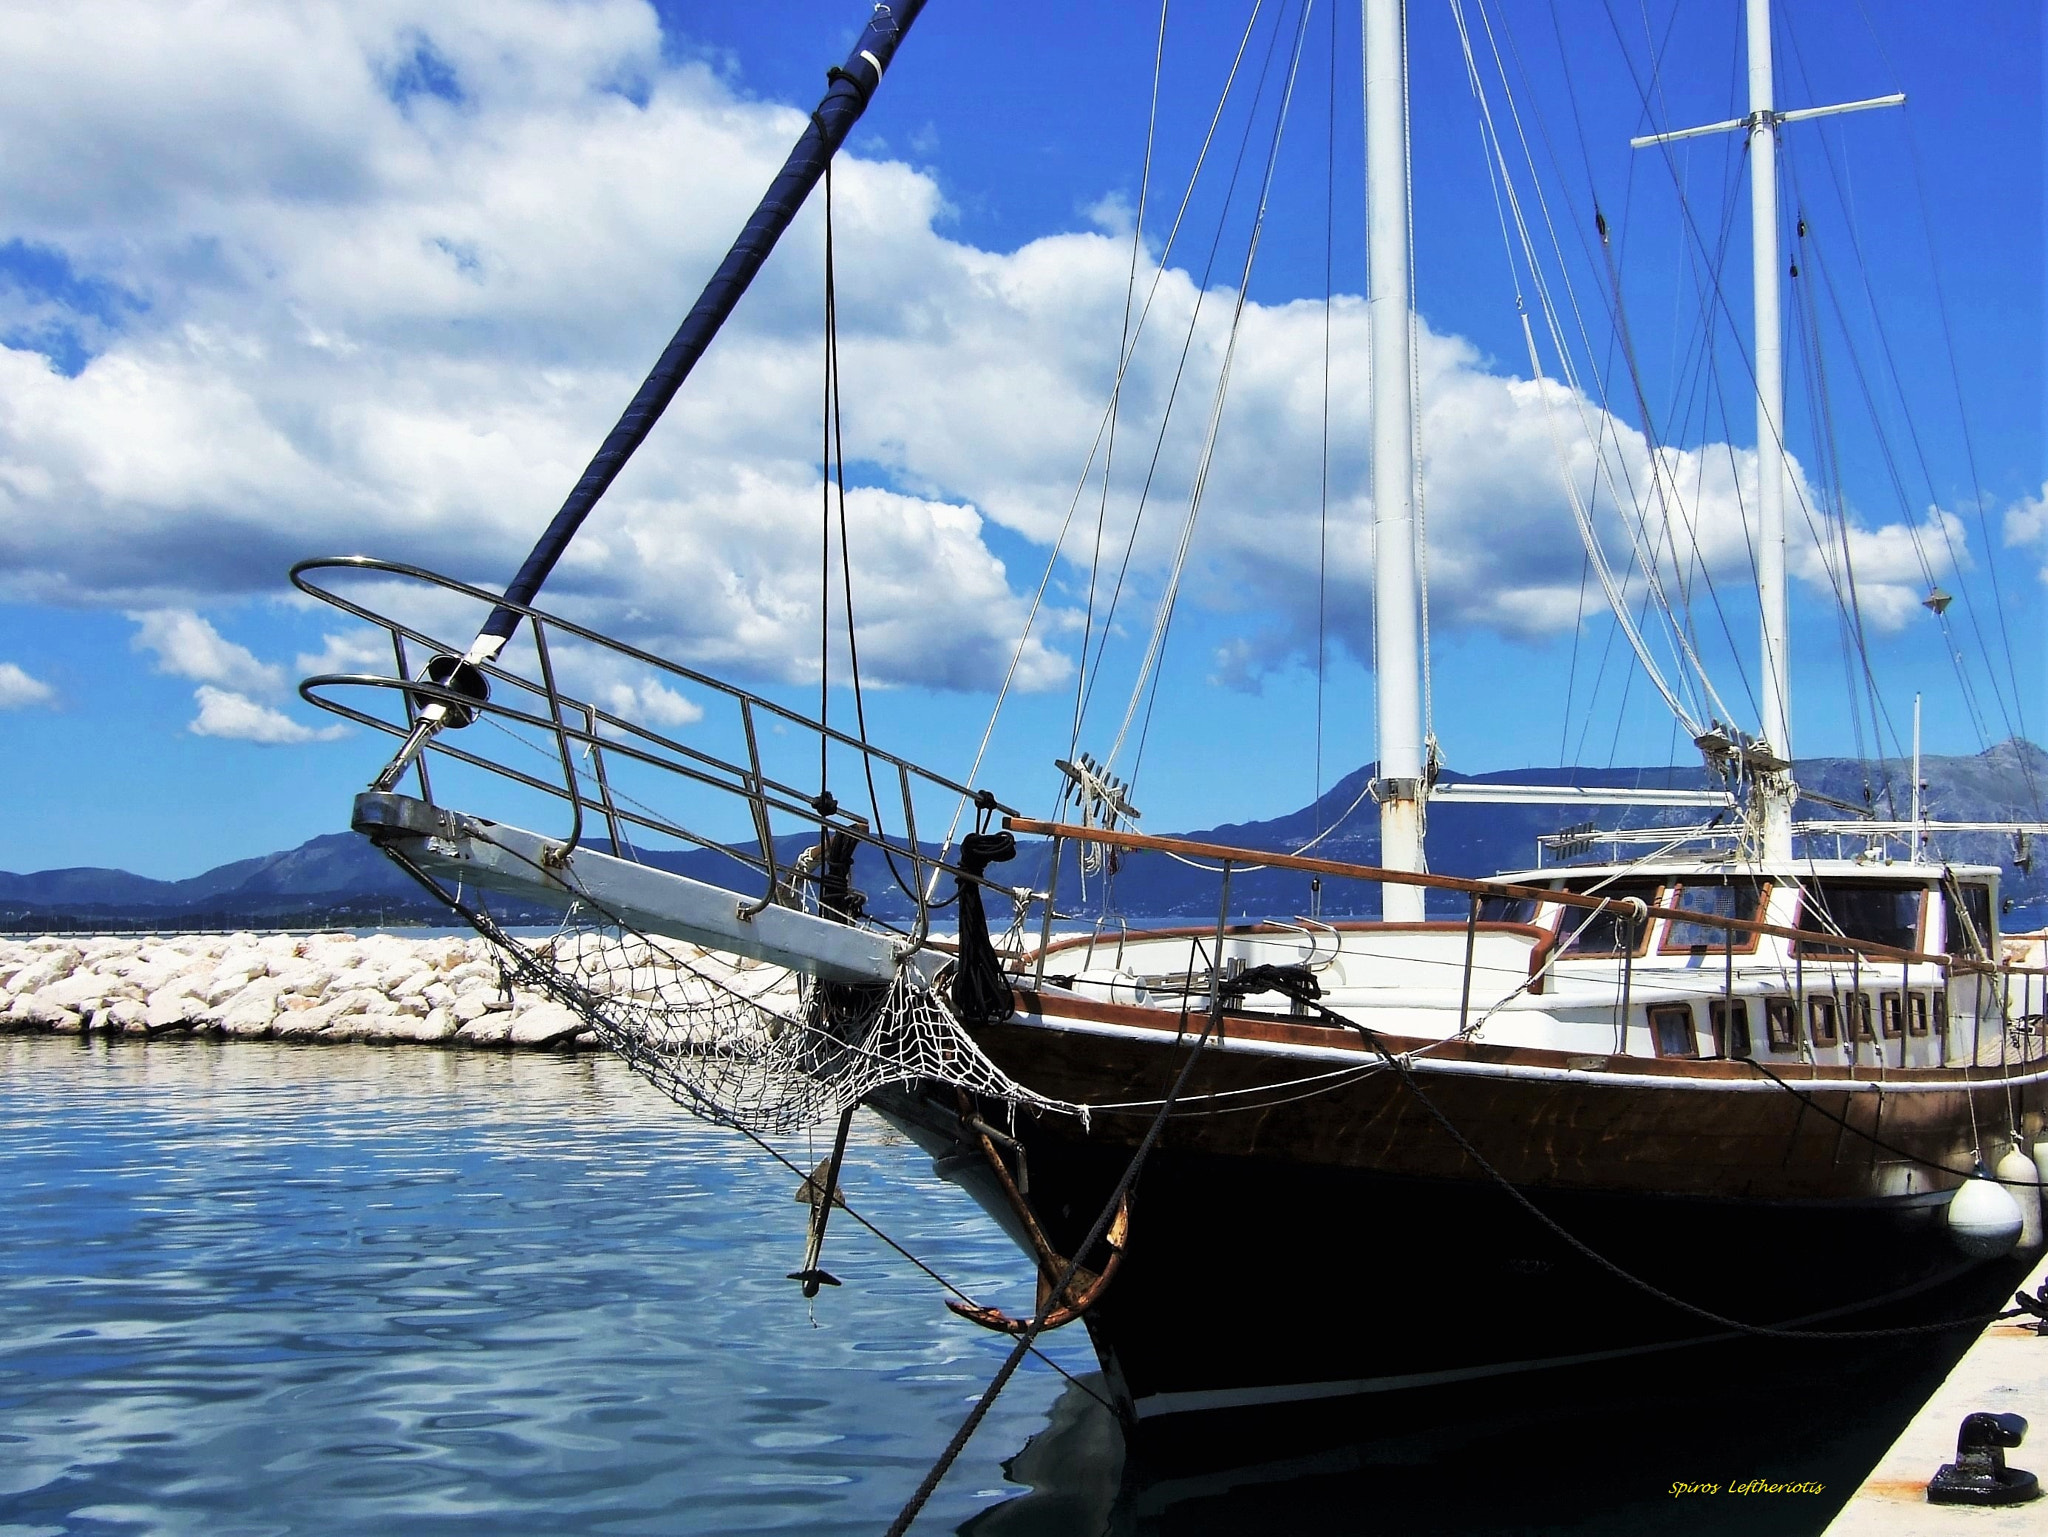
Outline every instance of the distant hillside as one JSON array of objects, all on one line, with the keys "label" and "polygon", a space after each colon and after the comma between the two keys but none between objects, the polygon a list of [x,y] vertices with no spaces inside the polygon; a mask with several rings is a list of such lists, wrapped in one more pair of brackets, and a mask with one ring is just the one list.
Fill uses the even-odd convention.
[{"label": "distant hillside", "polygon": [[[342,926],[447,922],[446,913],[364,839],[347,832],[317,836],[297,848],[228,864],[182,881],[159,881],[118,870],[83,868],[0,874],[0,930]],[[1933,820],[1978,821],[2030,819],[2040,816],[2028,780],[2048,791],[2048,754],[2029,743],[2009,742],[1977,756],[1926,758],[1926,815]],[[1441,804],[1431,812],[1427,850],[1434,870],[1475,877],[1531,866],[1536,839],[1580,815],[1575,809]],[[1362,793],[1371,765],[1347,776],[1317,801],[1281,817],[1196,830],[1188,837],[1257,849],[1295,851],[1333,825],[1314,852],[1339,861],[1376,864],[1379,852],[1377,817]],[[1213,917],[1214,876],[1149,855],[1127,861],[1116,882],[1116,906],[1127,914]],[[1857,760],[1815,759],[1797,765],[1800,784],[1837,800],[1865,804],[1866,781],[1877,816],[1907,815],[1910,774],[1905,764],[1866,766]],[[1955,861],[2002,865],[2006,894],[2015,900],[2014,927],[2048,924],[2048,847],[2029,872],[2014,866],[2012,839],[2000,834],[1952,835],[1940,851]],[[1706,788],[1704,769],[1662,767],[1566,771],[1538,769],[1443,777],[1450,782],[1649,788]],[[1309,907],[1308,879],[1296,873],[1240,872],[1233,880],[1233,910],[1299,913]],[[872,855],[864,855],[855,874],[881,915],[901,916],[909,907]],[[713,852],[654,855],[661,866],[722,883],[733,878],[732,861]],[[1622,813],[1603,808],[1603,827],[1675,825],[1697,821],[1696,808]],[[1322,893],[1325,913],[1374,912],[1378,896],[1369,888],[1332,883]],[[1100,877],[1089,879],[1086,898],[1071,858],[1060,880],[1062,911],[1100,911]],[[1046,849],[1029,845],[998,878],[1043,889]],[[493,907],[512,921],[546,921],[545,908]],[[778,841],[778,858],[791,860],[808,840],[797,833]],[[1809,802],[1801,816],[1835,815]]]}]

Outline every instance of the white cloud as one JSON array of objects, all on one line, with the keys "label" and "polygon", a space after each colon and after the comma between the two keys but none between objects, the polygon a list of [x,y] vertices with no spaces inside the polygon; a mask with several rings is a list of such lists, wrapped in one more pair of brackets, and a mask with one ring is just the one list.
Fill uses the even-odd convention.
[{"label": "white cloud", "polygon": [[[633,0],[386,0],[346,5],[247,0],[228,22],[207,8],[110,1],[24,17],[0,30],[1,235],[53,252],[111,298],[68,319],[96,356],[73,378],[25,348],[0,349],[0,596],[129,606],[165,669],[243,697],[276,693],[282,677],[196,616],[201,603],[275,590],[289,561],[321,550],[371,550],[491,584],[513,570],[802,128],[801,111],[744,98],[704,64],[667,58],[654,12]],[[909,166],[847,155],[836,173],[847,444],[865,464],[849,505],[862,659],[873,682],[985,689],[1007,666],[1037,570],[1010,571],[990,546],[995,529],[1044,546],[1054,538],[1106,397],[1128,276],[1127,211],[1112,193],[1086,209],[1096,227],[996,253],[945,237],[939,184]],[[816,676],[820,226],[809,209],[559,570],[545,604],[706,669],[793,680]],[[1582,558],[1561,491],[1551,419],[1560,412],[1573,476],[1590,493],[1597,465],[1570,399],[1493,367],[1462,339],[1420,330],[1433,613],[1437,625],[1536,637],[1571,626]],[[1248,304],[1188,592],[1200,604],[1272,614],[1235,645],[1227,673],[1249,681],[1310,647],[1321,502],[1323,304]],[[1332,310],[1329,614],[1333,631],[1370,654],[1364,305],[1341,297]],[[1649,533],[1673,579],[1745,582],[1755,456],[1710,446],[1663,461],[1686,505]],[[1108,536],[1118,549],[1199,291],[1185,271],[1167,273],[1128,380]],[[1209,386],[1194,384],[1177,404],[1119,622],[1142,636],[1192,476]],[[1881,625],[1910,616],[1912,539],[1901,525],[1851,533],[1885,591],[1867,609]],[[1050,688],[1072,676],[1072,571],[1022,658],[1021,687]],[[1215,377],[1232,295],[1204,299],[1188,378]],[[593,674],[590,687],[627,688],[643,717],[679,725],[696,703]],[[1638,432],[1615,428],[1608,462],[1639,489],[1649,485],[1650,449]],[[1802,581],[1825,585],[1825,565],[1807,540],[1790,562]],[[1622,557],[1629,533],[1605,510],[1601,536]],[[317,660],[359,655],[331,637]]]},{"label": "white cloud", "polygon": [[248,649],[221,637],[208,621],[189,609],[166,609],[128,614],[140,628],[131,643],[134,649],[155,652],[158,672],[250,692],[275,692],[284,682],[281,668],[260,662]]},{"label": "white cloud", "polygon": [[0,662],[0,710],[17,709],[50,702],[54,697],[54,690],[47,684],[33,677],[13,662]]},{"label": "white cloud", "polygon": [[355,632],[322,634],[322,650],[312,653],[301,653],[295,659],[295,672],[301,677],[326,674],[389,674],[395,665],[395,656],[389,644],[373,632],[363,630]]},{"label": "white cloud", "polygon": [[203,684],[194,694],[200,712],[187,728],[194,735],[253,742],[266,745],[288,745],[334,740],[347,734],[347,727],[339,725],[318,729],[309,728],[274,709],[235,692]]},{"label": "white cloud", "polygon": [[682,695],[657,682],[649,681],[636,688],[627,684],[613,684],[604,691],[604,705],[623,719],[664,729],[671,729],[692,724],[703,719],[704,709]]},{"label": "white cloud", "polygon": [[2044,483],[2042,491],[2037,497],[2023,499],[2007,509],[2003,522],[2004,543],[2011,548],[2040,547],[2043,562],[2040,574],[2043,583],[2048,585],[2048,483]]}]

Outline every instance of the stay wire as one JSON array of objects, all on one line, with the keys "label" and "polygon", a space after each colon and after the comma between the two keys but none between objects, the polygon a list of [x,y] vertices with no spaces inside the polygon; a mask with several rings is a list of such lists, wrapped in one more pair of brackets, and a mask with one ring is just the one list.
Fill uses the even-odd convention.
[{"label": "stay wire", "polygon": [[[1257,121],[1259,107],[1264,98],[1281,29],[1276,19],[1223,195],[1217,221],[1156,433],[1147,470],[1139,494],[1097,646],[1083,709],[1091,702],[1103,669],[1103,657],[1110,640],[1164,452],[1166,438],[1180,394],[1225,232],[1225,221],[1232,206]],[[1257,21],[1259,6],[1254,6],[1252,20]]]},{"label": "stay wire", "polygon": [[[1993,541],[1985,509],[1986,499],[1960,374],[1960,367],[1921,158],[1910,112],[1900,118],[1916,193],[1922,233],[1928,252],[1929,271],[1957,413],[1957,421],[1973,491],[1973,505],[1985,551],[1995,616],[2006,663],[2007,679],[2013,691],[2012,714],[2005,717],[2008,733],[2024,738],[2027,731],[2023,692],[2018,675]],[[1985,656],[1985,667],[2004,713],[2004,697],[1966,587],[1965,603]],[[1857,5],[1887,70],[1897,80],[1898,72],[1862,0]],[[2026,753],[2020,753],[2019,762],[2038,815],[2042,807],[2042,791]],[[1806,68],[1796,32],[1787,27],[1795,58],[1803,75]],[[1823,150],[1839,189],[1840,177],[1823,139]],[[1889,362],[1889,341],[1884,342]],[[1866,287],[1870,277],[1864,272]]]},{"label": "stay wire", "polygon": [[1318,838],[1322,831],[1323,766],[1327,648],[1327,564],[1330,461],[1330,376],[1331,372],[1334,235],[1334,181],[1336,146],[1337,38],[1337,6],[1330,6],[1327,112],[1323,333],[1316,623],[1314,757],[1314,816]]},{"label": "stay wire", "polygon": [[1164,49],[1170,0],[1162,0],[1156,44],[1152,88],[1138,202],[1132,229],[1131,248],[1119,346],[1120,365],[1111,392],[1101,489],[1090,567],[1068,755],[1071,759],[1078,754],[1087,689],[1089,652],[1092,638],[1122,390],[1126,370],[1121,363],[1132,355],[1131,322],[1156,137]]},{"label": "stay wire", "polygon": [[[836,486],[837,512],[844,613],[849,653],[849,673],[856,713],[856,730],[866,785],[869,793],[875,839],[894,882],[915,908],[921,908],[928,898],[903,877],[890,847],[880,808],[865,717],[864,694],[856,630],[846,503],[845,466],[836,301],[833,177],[829,160],[824,173],[824,216],[825,362],[827,386],[829,476],[827,490],[828,519],[832,492]],[[827,522],[828,583],[830,526]],[[918,851],[912,847],[908,856],[916,860]]]},{"label": "stay wire", "polygon": [[[887,1531],[886,1537],[902,1537],[959,1455],[1044,1328],[1048,1316],[1072,1284],[1084,1258],[1102,1241],[1116,1212],[1145,1164],[1217,1023],[1220,1008],[1212,1007],[1206,1014],[1202,1029],[1140,1144],[1083,1242],[1076,1247],[1056,1285],[1052,1288],[1013,1349],[934,1464]],[[1185,1038],[1189,1012],[1183,1009],[1181,1038]]]},{"label": "stay wire", "polygon": [[1129,779],[1135,788],[1163,672],[1159,665],[1175,615],[1186,565],[1220,435],[1232,369],[1254,269],[1259,254],[1283,139],[1297,80],[1313,0],[1305,0],[1297,21],[1283,93],[1275,117],[1257,202],[1205,436],[1175,558],[1158,608],[1152,640],[1140,668],[1120,729],[1104,762],[1112,765],[1122,750],[1150,678],[1150,691],[1144,707],[1144,723]]}]

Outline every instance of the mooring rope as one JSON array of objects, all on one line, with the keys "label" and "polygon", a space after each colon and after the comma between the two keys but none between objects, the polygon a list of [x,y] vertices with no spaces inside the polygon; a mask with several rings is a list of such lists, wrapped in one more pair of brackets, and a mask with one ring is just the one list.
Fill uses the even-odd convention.
[{"label": "mooring rope", "polygon": [[[1056,1285],[1047,1294],[1011,1352],[890,1527],[885,1537],[902,1537],[953,1464],[1046,1325],[1047,1318],[1065,1296],[1084,1258],[1101,1240],[1159,1138],[1166,1121],[1215,1027],[1219,1011],[1212,1008],[1158,1113],[1083,1242],[1076,1247]],[[1188,1017],[1183,1011],[1183,1034]]]},{"label": "mooring rope", "polygon": [[1394,1069],[1403,1084],[1476,1166],[1537,1222],[1581,1256],[1624,1283],[1677,1310],[1738,1333],[1754,1337],[1811,1342],[1867,1340],[1916,1336],[1965,1328],[1980,1329],[1993,1322],[2020,1316],[2024,1308],[1918,1325],[1841,1331],[1789,1329],[1747,1323],[1688,1301],[1631,1272],[1578,1237],[1546,1213],[1483,1156],[1423,1090],[1405,1058],[1390,1049],[1375,1030],[1306,999],[1303,1005],[1332,1023],[1353,1030]]}]

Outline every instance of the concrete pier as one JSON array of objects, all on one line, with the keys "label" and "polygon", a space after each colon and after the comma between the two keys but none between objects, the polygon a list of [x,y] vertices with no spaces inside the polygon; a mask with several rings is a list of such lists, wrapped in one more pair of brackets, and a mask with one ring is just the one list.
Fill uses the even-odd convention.
[{"label": "concrete pier", "polygon": [[[1824,1537],[2037,1537],[2048,1530],[2048,1495],[2021,1505],[1998,1508],[1939,1506],[1927,1503],[1926,1484],[1942,1464],[1955,1460],[1957,1431],[1964,1417],[1971,1412],[2018,1413],[2031,1423],[2025,1444],[2007,1453],[2008,1464],[2035,1472],[2048,1490],[2048,1338],[2035,1333],[2032,1323],[2015,1319],[1988,1327],[1827,1528]],[[2028,1278],[2025,1289],[2033,1293],[2048,1277],[2047,1257]]]}]

